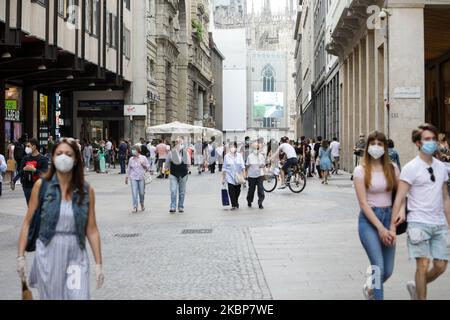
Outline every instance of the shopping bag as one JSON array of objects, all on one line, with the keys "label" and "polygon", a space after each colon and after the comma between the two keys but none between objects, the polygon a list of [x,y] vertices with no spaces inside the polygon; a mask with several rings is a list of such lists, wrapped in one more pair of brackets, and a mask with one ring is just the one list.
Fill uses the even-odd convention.
[{"label": "shopping bag", "polygon": [[15,161],[10,159],[10,160],[7,161],[7,167],[6,171],[9,172],[15,172],[16,170],[16,165]]},{"label": "shopping bag", "polygon": [[146,171],[144,176],[145,184],[146,185],[150,184],[152,182],[153,178],[150,171]]},{"label": "shopping bag", "polygon": [[28,287],[27,282],[22,280],[22,300],[33,300],[33,296],[31,291],[30,291]]},{"label": "shopping bag", "polygon": [[227,189],[224,187],[223,187],[222,191],[221,195],[222,193],[222,205],[225,206],[229,206],[230,204],[229,194]]}]

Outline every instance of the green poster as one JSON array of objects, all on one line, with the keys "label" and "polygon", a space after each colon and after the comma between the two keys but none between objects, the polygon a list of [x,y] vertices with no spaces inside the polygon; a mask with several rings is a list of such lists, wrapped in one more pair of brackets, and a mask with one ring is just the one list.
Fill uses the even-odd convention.
[{"label": "green poster", "polygon": [[5,100],[5,109],[8,110],[16,110],[17,112],[17,100]]}]

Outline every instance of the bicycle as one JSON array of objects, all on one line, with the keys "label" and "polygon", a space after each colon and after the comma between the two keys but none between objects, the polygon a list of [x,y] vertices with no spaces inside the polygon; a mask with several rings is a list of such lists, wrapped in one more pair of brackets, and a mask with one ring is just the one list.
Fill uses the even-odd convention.
[{"label": "bicycle", "polygon": [[[306,185],[306,177],[302,169],[300,164],[297,164],[288,169],[286,177],[286,184],[292,192],[297,193],[301,193],[305,189]],[[266,192],[271,193],[276,189],[278,183],[278,179],[280,175],[280,167],[274,167],[269,170],[269,172],[264,175],[263,188]]]}]

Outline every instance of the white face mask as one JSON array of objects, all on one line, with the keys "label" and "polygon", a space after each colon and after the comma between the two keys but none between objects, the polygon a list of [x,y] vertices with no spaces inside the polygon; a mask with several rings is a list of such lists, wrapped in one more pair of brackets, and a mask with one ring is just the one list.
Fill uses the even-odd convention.
[{"label": "white face mask", "polygon": [[58,171],[62,173],[66,173],[71,172],[74,166],[74,159],[64,154],[60,155],[55,158],[55,166]]},{"label": "white face mask", "polygon": [[368,153],[376,160],[380,159],[385,153],[385,148],[377,145],[370,145],[368,149]]},{"label": "white face mask", "polygon": [[25,150],[25,153],[28,155],[32,154],[32,148],[27,147]]}]

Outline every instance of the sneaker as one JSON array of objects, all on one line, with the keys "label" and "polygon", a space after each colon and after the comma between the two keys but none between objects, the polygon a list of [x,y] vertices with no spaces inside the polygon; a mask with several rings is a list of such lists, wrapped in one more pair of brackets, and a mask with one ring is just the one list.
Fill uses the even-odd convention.
[{"label": "sneaker", "polygon": [[229,210],[233,211],[237,210],[237,207],[233,207]]},{"label": "sneaker", "polygon": [[15,189],[15,183],[11,181],[10,183],[10,187],[13,192]]},{"label": "sneaker", "polygon": [[174,209],[170,209],[170,211],[169,212],[173,214],[174,213],[176,213],[176,210]]},{"label": "sneaker", "polygon": [[410,295],[411,300],[417,300],[417,295],[415,282],[413,281],[409,281],[406,286],[408,291]]},{"label": "sneaker", "polygon": [[133,207],[132,213],[137,213],[138,212],[138,208],[136,206],[134,209]]},{"label": "sneaker", "polygon": [[141,211],[145,211],[145,207],[142,203],[141,206]]},{"label": "sneaker", "polygon": [[184,213],[184,209],[179,209],[178,212],[180,213]]},{"label": "sneaker", "polygon": [[281,190],[286,188],[286,185],[282,185],[277,189]]},{"label": "sneaker", "polygon": [[366,300],[374,300],[373,291],[373,290],[368,287],[367,284],[364,284],[363,289],[363,294]]}]

